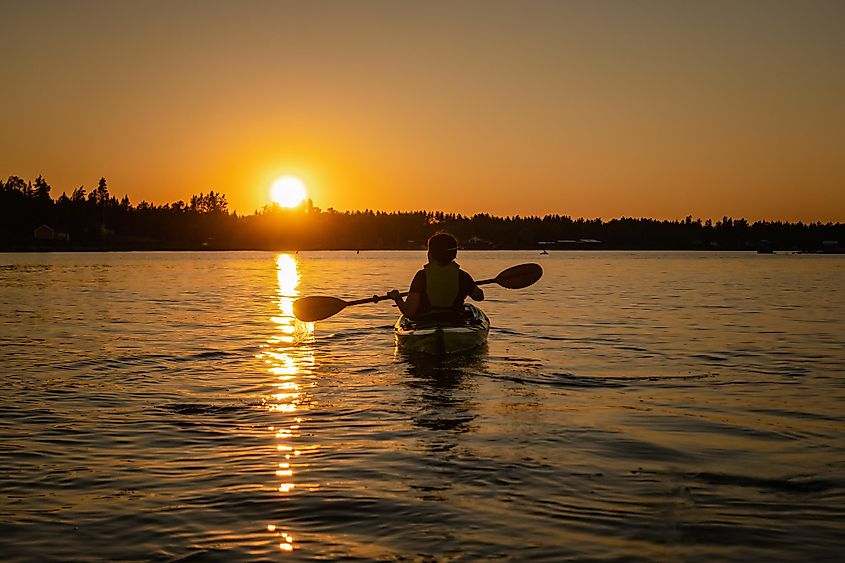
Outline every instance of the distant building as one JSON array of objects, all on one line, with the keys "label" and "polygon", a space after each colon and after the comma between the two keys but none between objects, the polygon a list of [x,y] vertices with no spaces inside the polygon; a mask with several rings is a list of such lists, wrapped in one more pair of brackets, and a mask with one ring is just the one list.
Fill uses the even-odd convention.
[{"label": "distant building", "polygon": [[467,245],[472,246],[476,248],[483,247],[493,247],[494,243],[488,240],[481,238],[477,236],[471,236],[467,241]]},{"label": "distant building", "polygon": [[55,240],[56,236],[55,230],[46,224],[42,224],[34,230],[34,234],[33,235],[36,240]]},{"label": "distant building", "polygon": [[840,241],[836,240],[823,240],[822,243],[822,252],[830,254],[845,254],[845,249],[840,245]]},{"label": "distant building", "polygon": [[43,224],[34,229],[33,236],[34,240],[51,241],[69,241],[70,239],[69,233],[62,231],[57,231],[48,225]]}]

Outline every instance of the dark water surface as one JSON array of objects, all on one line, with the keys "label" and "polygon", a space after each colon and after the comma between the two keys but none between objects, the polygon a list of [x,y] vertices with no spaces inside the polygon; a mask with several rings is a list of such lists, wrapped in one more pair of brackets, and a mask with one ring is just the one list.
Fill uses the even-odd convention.
[{"label": "dark water surface", "polygon": [[845,543],[845,258],[832,256],[695,253],[463,253],[458,261],[478,279],[520,262],[539,261],[547,273],[536,286],[516,292],[488,285],[484,308],[494,324],[486,350],[437,364],[396,353],[389,328],[397,312],[385,303],[352,307],[316,326],[294,322],[290,308],[297,295],[326,294],[350,299],[405,287],[424,259],[423,252],[242,253],[0,254],[0,559],[15,561],[68,560],[275,560],[344,559],[763,561],[841,560]]}]

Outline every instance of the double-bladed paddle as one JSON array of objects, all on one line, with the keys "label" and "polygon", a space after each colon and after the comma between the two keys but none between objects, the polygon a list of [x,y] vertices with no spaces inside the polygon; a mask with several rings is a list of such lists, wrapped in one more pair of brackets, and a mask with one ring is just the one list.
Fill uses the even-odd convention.
[{"label": "double-bladed paddle", "polygon": [[[339,298],[327,296],[311,296],[298,299],[293,303],[293,312],[297,319],[307,322],[319,321],[330,317],[338,313],[348,306],[358,305],[368,303],[376,303],[380,301],[390,299],[386,294],[352,301],[346,301]],[[477,285],[495,283],[508,289],[519,289],[530,286],[540,279],[543,273],[540,265],[535,263],[527,263],[505,269],[494,278],[476,281]],[[406,296],[409,292],[401,292],[402,297]]]}]

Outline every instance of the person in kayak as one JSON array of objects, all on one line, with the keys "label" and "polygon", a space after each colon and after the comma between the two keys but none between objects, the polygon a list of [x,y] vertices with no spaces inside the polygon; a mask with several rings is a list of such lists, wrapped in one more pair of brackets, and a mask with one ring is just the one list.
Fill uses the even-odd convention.
[{"label": "person in kayak", "polygon": [[416,273],[411,283],[408,296],[404,301],[399,291],[394,289],[387,294],[396,304],[402,314],[414,320],[455,318],[460,316],[466,296],[478,302],[484,300],[484,294],[469,274],[462,270],[455,260],[459,243],[456,238],[450,234],[442,232],[434,235],[428,239],[428,263]]}]

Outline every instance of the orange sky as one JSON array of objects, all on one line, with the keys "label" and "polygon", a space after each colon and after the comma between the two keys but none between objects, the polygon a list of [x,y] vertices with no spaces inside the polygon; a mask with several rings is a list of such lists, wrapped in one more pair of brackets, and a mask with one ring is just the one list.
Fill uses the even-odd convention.
[{"label": "orange sky", "polygon": [[176,2],[4,1],[0,6],[5,35],[0,49],[2,126],[0,141],[0,177],[44,175],[58,194],[107,177],[112,193],[161,204],[213,189],[227,194],[231,208],[247,214],[268,203],[271,180],[291,172],[304,178],[316,206],[326,209],[437,210],[505,215],[554,213],[590,217],[647,216],[659,218],[740,216],[752,219],[845,221],[845,1],[657,1],[261,2],[180,1]]}]

